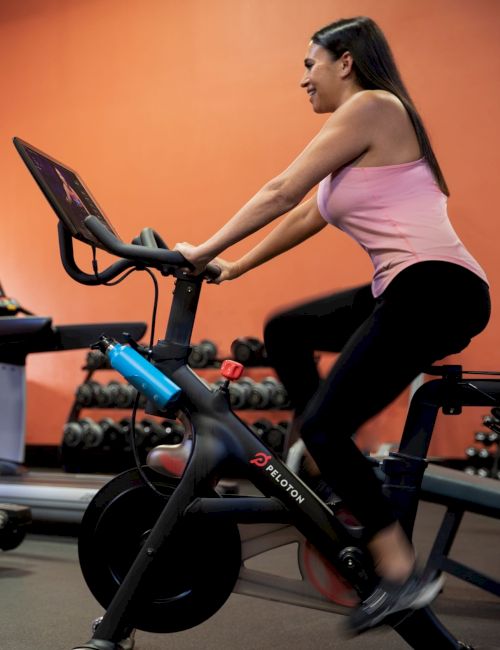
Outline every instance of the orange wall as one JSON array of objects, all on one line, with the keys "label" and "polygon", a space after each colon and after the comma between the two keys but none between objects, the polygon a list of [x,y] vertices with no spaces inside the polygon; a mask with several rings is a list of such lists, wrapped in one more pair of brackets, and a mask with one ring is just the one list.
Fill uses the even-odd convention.
[{"label": "orange wall", "polygon": [[[344,16],[366,14],[378,21],[388,36],[408,86],[426,122],[452,192],[449,209],[456,228],[492,279],[494,316],[488,330],[459,359],[468,367],[500,368],[496,306],[499,289],[497,191],[499,162],[498,133],[499,2],[492,0],[244,0],[26,0],[22,2],[0,1],[0,40],[2,104],[0,126],[0,205],[2,228],[0,277],[7,291],[37,314],[51,315],[56,323],[150,318],[152,291],[149,280],[142,273],[116,288],[88,288],[74,283],[63,271],[58,258],[56,220],[10,143],[16,134],[79,170],[125,240],[147,225],[159,230],[168,241],[201,241],[226,220],[260,185],[285,167],[326,119],[312,114],[304,91],[298,87],[308,36],[325,23]],[[236,335],[261,335],[262,320],[278,305],[369,280],[370,262],[348,238],[332,229],[234,283],[205,289],[193,341],[211,337],[225,352]],[[82,379],[83,351],[31,356],[28,365],[29,391],[28,442],[58,443],[76,384]],[[432,452],[461,455],[482,415],[474,411],[460,420],[440,422]],[[398,438],[406,396],[368,428],[369,439]],[[164,280],[159,325],[164,326],[172,283]],[[238,245],[234,255],[249,245]]]}]

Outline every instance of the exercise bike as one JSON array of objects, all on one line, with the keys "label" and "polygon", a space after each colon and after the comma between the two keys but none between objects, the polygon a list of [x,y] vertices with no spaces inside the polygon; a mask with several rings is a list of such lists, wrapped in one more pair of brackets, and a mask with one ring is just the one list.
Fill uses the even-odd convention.
[{"label": "exercise bike", "polygon": [[[242,369],[229,363],[223,371],[227,382],[214,391],[187,364],[194,321],[203,283],[218,271],[209,266],[204,276],[194,276],[185,270],[188,265],[180,253],[169,251],[161,237],[151,229],[144,229],[131,245],[123,243],[102,213],[77,215],[55,199],[48,180],[34,163],[30,152],[46,156],[26,143],[16,142],[17,148],[60,219],[58,230],[61,259],[66,272],[76,281],[91,286],[110,282],[131,269],[155,269],[163,276],[176,278],[166,336],[149,350],[133,349],[134,368],[122,369],[123,374],[149,396],[148,412],[162,417],[181,418],[186,425],[186,461],[177,479],[169,463],[169,449],[158,449],[149,466],[128,470],[105,485],[90,503],[82,521],[79,548],[81,568],[89,589],[107,612],[94,628],[92,639],[73,650],[124,650],[133,646],[133,629],[163,634],[188,629],[210,618],[234,591],[344,614],[372,591],[377,580],[369,553],[365,549],[363,529],[340,502],[329,508],[287,465],[276,457],[230,408],[227,385]],[[434,367],[433,372],[441,377],[426,383],[414,394],[398,452],[392,453],[377,470],[406,533],[411,539],[430,439],[438,411],[455,415],[464,406],[496,406],[500,404],[500,379],[463,379],[460,366]],[[430,608],[390,616],[387,621],[412,648],[472,649],[446,629]],[[248,569],[244,563],[250,556],[294,542],[298,543],[298,560],[302,580],[294,581]],[[86,273],[76,263],[73,251],[73,237],[121,258],[103,270]],[[220,496],[215,488],[220,477],[241,477],[251,482],[262,496]],[[109,355],[129,352],[105,337],[97,344]],[[158,373],[165,379],[167,397],[158,398],[163,389]],[[87,189],[82,187],[91,207],[98,210]],[[327,588],[318,577],[326,571],[329,577]]]}]

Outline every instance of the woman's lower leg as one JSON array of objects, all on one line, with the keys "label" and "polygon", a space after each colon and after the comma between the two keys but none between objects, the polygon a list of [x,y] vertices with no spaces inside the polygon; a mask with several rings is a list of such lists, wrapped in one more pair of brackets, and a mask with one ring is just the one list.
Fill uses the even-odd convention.
[{"label": "woman's lower leg", "polygon": [[376,573],[382,578],[397,583],[404,583],[410,576],[414,570],[415,566],[415,552],[413,547],[406,536],[400,524],[396,522],[374,534],[367,546],[372,556]]}]

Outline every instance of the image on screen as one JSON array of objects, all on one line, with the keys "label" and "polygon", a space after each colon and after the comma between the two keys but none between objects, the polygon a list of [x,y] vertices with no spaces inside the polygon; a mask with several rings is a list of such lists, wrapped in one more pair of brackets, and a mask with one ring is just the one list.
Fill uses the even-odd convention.
[{"label": "image on screen", "polygon": [[94,201],[76,174],[55,161],[24,144],[23,148],[25,153],[29,158],[34,168],[32,172],[40,183],[49,191],[51,202],[55,203],[54,207],[60,216],[64,215],[66,224],[71,226],[72,233],[90,243],[101,246],[94,236],[85,226],[84,219],[90,215],[96,216],[114,235],[119,236]]}]

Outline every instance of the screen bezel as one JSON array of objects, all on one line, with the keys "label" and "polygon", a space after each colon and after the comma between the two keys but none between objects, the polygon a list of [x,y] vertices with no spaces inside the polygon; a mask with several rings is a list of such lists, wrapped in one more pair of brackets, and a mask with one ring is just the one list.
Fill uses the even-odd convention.
[{"label": "screen bezel", "polygon": [[14,145],[38,186],[54,211],[58,217],[68,229],[73,237],[89,245],[105,249],[102,243],[97,240],[93,234],[81,223],[82,228],[78,229],[74,222],[61,208],[52,190],[33,162],[27,150],[30,150],[39,155],[45,158],[52,163],[69,172],[75,176],[85,192],[98,210],[98,214],[95,215],[110,231],[114,236],[121,240],[116,230],[111,224],[85,183],[77,172],[66,164],[62,163],[38,148],[21,139],[16,136],[13,140]]}]

